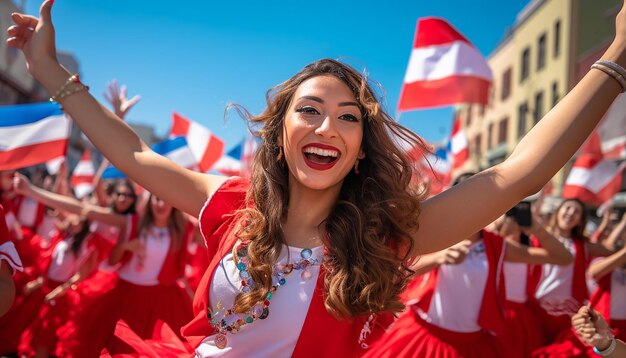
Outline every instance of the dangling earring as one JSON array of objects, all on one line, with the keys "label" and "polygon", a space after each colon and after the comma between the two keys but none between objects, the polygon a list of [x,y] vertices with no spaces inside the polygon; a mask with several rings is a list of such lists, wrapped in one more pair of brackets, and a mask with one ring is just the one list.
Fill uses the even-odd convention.
[{"label": "dangling earring", "polygon": [[283,151],[282,146],[277,147],[279,148],[279,153],[276,159],[277,163],[278,162],[282,159],[283,155]]},{"label": "dangling earring", "polygon": [[358,176],[359,172],[358,168],[359,160],[360,159],[357,159],[354,166],[354,170],[355,174],[357,174]]}]

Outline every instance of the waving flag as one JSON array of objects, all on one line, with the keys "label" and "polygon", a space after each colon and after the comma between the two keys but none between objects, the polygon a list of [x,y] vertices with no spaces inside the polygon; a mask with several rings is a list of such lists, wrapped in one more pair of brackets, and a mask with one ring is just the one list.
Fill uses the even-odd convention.
[{"label": "waving flag", "polygon": [[464,131],[461,126],[461,119],[457,116],[454,121],[450,137],[449,144],[449,150],[451,154],[453,166],[453,170],[459,168],[463,166],[469,157],[468,141]]},{"label": "waving flag", "polygon": [[211,170],[213,166],[222,156],[224,152],[224,142],[205,127],[195,122],[189,120],[176,113],[173,113],[172,120],[172,127],[169,137],[172,138],[181,136],[185,137],[192,152],[197,160],[200,171],[205,172]]},{"label": "waving flag", "polygon": [[486,61],[476,48],[461,34],[443,19],[435,18],[418,19],[413,48],[405,76],[398,106],[398,111],[405,111],[417,109],[451,105],[459,103],[474,103],[487,104],[489,88],[493,78],[491,71]]},{"label": "waving flag", "polygon": [[213,169],[224,175],[233,176],[249,176],[250,168],[255,151],[258,147],[258,143],[254,137],[249,137],[233,148],[214,165]]},{"label": "waving flag", "polygon": [[41,103],[0,107],[0,170],[10,170],[42,163],[65,155],[67,147],[70,125],[70,120],[62,111],[58,104],[49,102]]},{"label": "waving flag", "polygon": [[74,170],[70,181],[74,191],[75,196],[79,199],[92,192],[94,188],[93,184],[95,173],[95,168],[93,163],[91,160],[89,151],[85,150],[82,157],[77,165]]},{"label": "waving flag", "polygon": [[576,160],[566,180],[562,194],[562,198],[576,198],[591,204],[600,205],[613,197],[619,190],[621,186],[622,173],[626,164],[619,166],[614,162],[604,158],[600,146],[600,139],[598,133],[594,132],[586,144],[582,147],[582,152]]},{"label": "waving flag", "polygon": [[[155,144],[152,148],[152,150],[161,155],[186,168],[194,170],[197,169],[197,162],[194,155],[189,147],[185,137],[177,137]],[[126,175],[113,166],[111,165],[104,170],[102,177],[104,179],[118,179],[125,178]]]}]

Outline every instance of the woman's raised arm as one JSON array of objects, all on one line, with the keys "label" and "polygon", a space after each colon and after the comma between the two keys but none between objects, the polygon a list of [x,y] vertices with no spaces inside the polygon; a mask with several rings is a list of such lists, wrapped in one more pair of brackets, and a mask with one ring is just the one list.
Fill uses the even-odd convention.
[{"label": "woman's raised arm", "polygon": [[[91,141],[116,167],[145,188],[180,209],[192,215],[197,216],[206,199],[226,178],[198,173],[183,168],[155,153],[137,136],[129,126],[99,103],[86,91],[81,91],[59,99],[64,109],[74,120]],[[7,45],[23,50],[30,73],[52,94],[56,94],[70,78],[71,74],[57,62],[55,40],[55,32],[51,17],[52,0],[47,0],[42,3],[40,10],[40,18],[16,13],[12,14],[12,20],[16,23],[7,30],[8,34]],[[75,90],[78,84],[71,84]]]},{"label": "woman's raised arm", "polygon": [[[509,158],[502,163],[478,174],[458,185],[424,202],[419,231],[414,237],[415,247],[412,253],[419,254],[433,252],[452,245],[485,226],[524,198],[540,190],[547,181],[570,159],[592,131],[621,90],[620,82],[602,71],[593,69],[589,71],[585,77],[523,138]],[[602,58],[626,67],[626,11],[623,6],[616,18],[616,35],[612,43]]]}]

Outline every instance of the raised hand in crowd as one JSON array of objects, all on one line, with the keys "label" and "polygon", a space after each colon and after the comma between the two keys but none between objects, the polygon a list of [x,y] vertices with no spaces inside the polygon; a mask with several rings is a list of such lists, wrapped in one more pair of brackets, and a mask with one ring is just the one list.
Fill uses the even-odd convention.
[{"label": "raised hand in crowd", "polygon": [[130,99],[127,98],[127,89],[126,85],[119,86],[118,82],[115,79],[107,84],[107,91],[103,92],[103,96],[107,102],[111,105],[115,114],[121,119],[125,119],[127,114],[132,108],[141,98],[141,96],[137,95]]}]

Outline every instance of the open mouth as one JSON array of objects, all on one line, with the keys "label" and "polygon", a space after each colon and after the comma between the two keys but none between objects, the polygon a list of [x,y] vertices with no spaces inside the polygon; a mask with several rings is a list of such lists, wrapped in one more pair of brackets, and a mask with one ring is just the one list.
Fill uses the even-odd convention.
[{"label": "open mouth", "polygon": [[313,169],[322,170],[330,169],[337,162],[340,157],[340,153],[337,149],[330,147],[322,147],[318,145],[310,145],[303,148],[303,152],[306,164],[313,168]]}]

